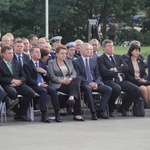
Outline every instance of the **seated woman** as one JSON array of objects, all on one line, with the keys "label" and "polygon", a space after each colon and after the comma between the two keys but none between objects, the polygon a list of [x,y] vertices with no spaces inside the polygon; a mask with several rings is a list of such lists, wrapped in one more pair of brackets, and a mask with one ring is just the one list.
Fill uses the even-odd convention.
[{"label": "seated woman", "polygon": [[50,85],[51,85],[59,91],[64,93],[68,94],[69,98],[67,101],[67,102],[69,105],[73,105],[74,111],[74,115],[73,119],[77,121],[84,121],[84,120],[81,115],[81,111],[80,86],[81,80],[76,75],[76,73],[71,60],[67,59],[66,60],[67,48],[63,45],[59,45],[56,49],[56,58],[52,60],[49,60],[48,65],[49,72],[51,75],[51,80]]},{"label": "seated woman", "polygon": [[149,108],[150,106],[150,81],[147,81],[147,75],[145,71],[145,67],[144,67],[145,65],[143,61],[144,60],[142,60],[138,57],[140,53],[140,47],[138,45],[134,44],[129,48],[128,53],[129,57],[126,61],[126,62],[128,65],[128,70],[127,79],[131,82],[137,85],[138,87],[139,85],[140,92],[144,100],[148,106]]},{"label": "seated woman", "polygon": [[51,45],[48,43],[44,43],[41,47],[40,49],[41,53],[41,60],[45,62],[48,62],[51,50]]}]

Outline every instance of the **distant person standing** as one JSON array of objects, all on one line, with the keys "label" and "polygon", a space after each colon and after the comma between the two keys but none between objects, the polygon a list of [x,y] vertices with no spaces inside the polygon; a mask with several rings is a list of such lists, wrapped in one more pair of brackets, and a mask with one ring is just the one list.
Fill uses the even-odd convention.
[{"label": "distant person standing", "polygon": [[112,40],[114,42],[116,36],[117,26],[116,28],[115,24],[112,23],[110,26],[109,30],[108,31],[108,36],[109,40]]}]

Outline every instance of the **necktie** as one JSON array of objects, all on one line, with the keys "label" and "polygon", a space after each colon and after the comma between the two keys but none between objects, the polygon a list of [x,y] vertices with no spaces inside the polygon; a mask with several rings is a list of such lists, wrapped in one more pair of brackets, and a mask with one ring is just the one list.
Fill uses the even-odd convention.
[{"label": "necktie", "polygon": [[[44,81],[40,73],[37,72],[37,78],[38,76],[37,81],[38,83],[42,83]],[[38,63],[36,61],[35,65],[36,69],[38,67]]]},{"label": "necktie", "polygon": [[13,75],[13,73],[12,66],[10,62],[8,62],[7,65],[12,75]]},{"label": "necktie", "polygon": [[85,59],[86,63],[86,72],[87,80],[90,82],[94,81],[93,80],[90,70],[90,67],[88,63],[88,59],[87,58]]},{"label": "necktie", "polygon": [[111,56],[110,57],[112,64],[115,64],[114,58]]},{"label": "necktie", "polygon": [[18,56],[18,60],[21,64],[23,67],[23,64],[22,57],[20,56]]}]

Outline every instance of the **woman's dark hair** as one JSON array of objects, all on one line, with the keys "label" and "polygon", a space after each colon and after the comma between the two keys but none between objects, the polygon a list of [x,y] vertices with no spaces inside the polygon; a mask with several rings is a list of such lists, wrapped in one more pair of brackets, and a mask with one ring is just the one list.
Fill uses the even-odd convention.
[{"label": "woman's dark hair", "polygon": [[42,59],[45,55],[46,56],[50,54],[50,51],[51,50],[42,48],[40,49],[41,53],[41,57]]},{"label": "woman's dark hair", "polygon": [[136,44],[132,44],[129,49],[128,51],[128,55],[131,56],[132,56],[132,51],[136,49],[139,49],[140,52],[140,46],[139,46]]},{"label": "woman's dark hair", "polygon": [[58,46],[55,51],[57,53],[59,53],[61,49],[63,49],[67,50],[66,46],[65,46],[61,44],[61,45]]}]

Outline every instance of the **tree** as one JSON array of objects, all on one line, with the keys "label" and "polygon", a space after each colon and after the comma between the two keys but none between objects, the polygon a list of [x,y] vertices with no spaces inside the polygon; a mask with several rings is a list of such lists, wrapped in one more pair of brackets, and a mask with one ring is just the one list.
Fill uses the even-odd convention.
[{"label": "tree", "polygon": [[[114,22],[118,24],[123,25],[132,26],[132,21],[131,16],[136,14],[138,11],[143,10],[147,0],[143,1],[139,0],[134,0],[130,1],[126,0],[85,0],[87,1],[81,0],[49,0],[49,19],[50,29],[49,38],[55,35],[62,35],[64,45],[66,42],[73,41],[79,38],[84,41],[87,41],[87,23],[88,19],[95,19],[100,18],[100,21],[103,25],[102,32],[105,39],[107,35],[107,27],[110,22]],[[36,34],[40,37],[45,36],[45,0],[5,0],[5,2],[1,0],[0,3],[0,22],[1,20],[0,28],[3,35],[7,32],[12,32],[16,36],[26,37],[32,33]]]}]

